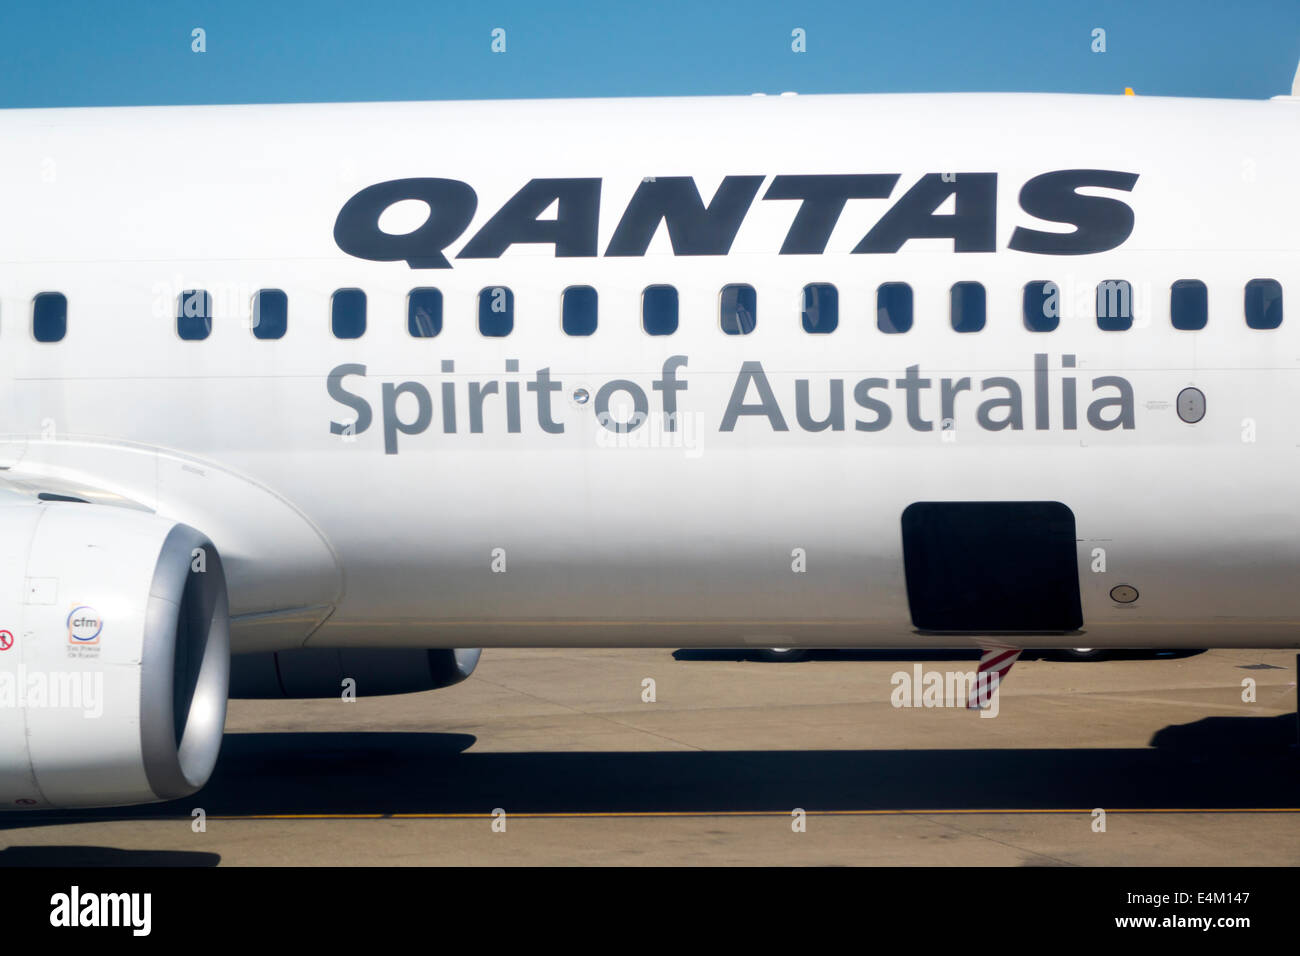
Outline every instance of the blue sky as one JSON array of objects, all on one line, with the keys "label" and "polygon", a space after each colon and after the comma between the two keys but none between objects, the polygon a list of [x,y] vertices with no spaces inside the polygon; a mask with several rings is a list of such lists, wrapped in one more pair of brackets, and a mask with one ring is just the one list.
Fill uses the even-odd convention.
[{"label": "blue sky", "polygon": [[[1132,85],[1139,94],[1257,98],[1288,92],[1300,53],[1300,3],[1295,0],[1188,0],[1184,2],[997,0],[706,3],[650,0],[641,3],[491,2],[283,0],[174,0],[164,3],[9,0],[0,6],[0,107],[747,93],[753,92],[1042,91],[1118,93]],[[191,52],[191,29],[205,29],[207,53]],[[791,30],[806,30],[806,53],[791,52]],[[1093,29],[1106,30],[1106,53],[1091,52]],[[506,52],[492,53],[492,29],[505,29]]]}]

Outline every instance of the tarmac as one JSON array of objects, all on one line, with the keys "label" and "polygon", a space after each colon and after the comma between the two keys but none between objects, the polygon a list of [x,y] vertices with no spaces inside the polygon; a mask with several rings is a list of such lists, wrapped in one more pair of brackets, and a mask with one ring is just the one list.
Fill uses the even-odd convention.
[{"label": "tarmac", "polygon": [[1068,661],[1025,655],[999,689],[996,718],[958,706],[897,706],[919,663],[922,674],[974,671],[978,657],[968,652],[823,651],[799,663],[765,663],[738,651],[487,649],[474,676],[453,688],[406,696],[299,701],[231,701],[221,761],[209,785],[187,800],[125,809],[0,814],[0,865],[1006,865],[1293,865],[1300,860],[1300,761],[1296,748],[1296,652],[1287,650],[1221,650],[1171,653],[1123,652],[1103,661]]}]

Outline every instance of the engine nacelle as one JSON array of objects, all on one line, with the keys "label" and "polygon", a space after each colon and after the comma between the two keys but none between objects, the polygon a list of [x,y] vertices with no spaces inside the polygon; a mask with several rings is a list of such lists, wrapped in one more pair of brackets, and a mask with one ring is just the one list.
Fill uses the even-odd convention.
[{"label": "engine nacelle", "polygon": [[344,693],[346,680],[352,679],[351,690],[359,697],[412,693],[447,687],[466,679],[477,665],[481,649],[299,648],[285,651],[233,655],[230,691],[231,698],[338,698]]},{"label": "engine nacelle", "polygon": [[224,729],[229,673],[229,620],[225,577],[218,552],[204,535],[189,526],[142,511],[93,504],[25,502],[0,506],[0,697],[0,807],[8,809],[126,805],[181,798],[205,785],[217,760]]}]

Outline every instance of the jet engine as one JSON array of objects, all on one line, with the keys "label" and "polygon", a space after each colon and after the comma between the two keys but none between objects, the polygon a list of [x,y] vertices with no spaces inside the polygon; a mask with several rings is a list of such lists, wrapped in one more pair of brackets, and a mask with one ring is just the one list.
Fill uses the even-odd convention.
[{"label": "jet engine", "polygon": [[359,697],[412,693],[447,687],[465,680],[476,667],[481,649],[299,648],[290,650],[235,655],[232,659],[230,698],[338,698],[349,692]]},{"label": "jet engine", "polygon": [[0,504],[0,695],[0,807],[9,809],[130,805],[185,797],[205,785],[218,758],[225,722],[230,660],[227,590],[220,556],[210,540],[194,528],[145,511],[104,505],[26,500]]}]

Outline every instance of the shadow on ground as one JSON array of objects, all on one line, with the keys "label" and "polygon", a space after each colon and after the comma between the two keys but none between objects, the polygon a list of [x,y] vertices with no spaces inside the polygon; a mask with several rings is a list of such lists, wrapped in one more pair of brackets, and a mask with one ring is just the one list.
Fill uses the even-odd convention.
[{"label": "shadow on ground", "polygon": [[166,850],[133,850],[94,846],[37,846],[11,846],[0,849],[0,867],[114,867],[214,867],[220,863],[220,855],[215,853]]},{"label": "shadow on ground", "polygon": [[810,810],[1163,808],[1176,810],[1295,807],[1300,799],[1300,765],[1293,747],[1296,717],[1213,717],[1159,731],[1143,749],[1031,749],[473,753],[471,736],[430,733],[228,733],[216,773],[207,787],[187,800],[125,809],[3,814],[0,829],[108,819],[190,818],[192,808],[202,807],[209,816],[267,814],[485,813],[502,806],[514,813],[584,811],[784,811],[796,805]]}]

